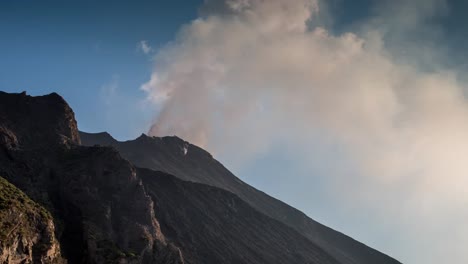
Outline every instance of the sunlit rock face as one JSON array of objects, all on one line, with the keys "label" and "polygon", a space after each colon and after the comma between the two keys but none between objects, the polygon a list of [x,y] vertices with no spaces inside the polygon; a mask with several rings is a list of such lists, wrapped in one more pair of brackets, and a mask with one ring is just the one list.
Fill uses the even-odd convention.
[{"label": "sunlit rock face", "polygon": [[60,246],[55,236],[55,227],[50,213],[40,205],[31,200],[28,196],[0,176],[0,263],[62,263],[63,259],[61,257]]}]

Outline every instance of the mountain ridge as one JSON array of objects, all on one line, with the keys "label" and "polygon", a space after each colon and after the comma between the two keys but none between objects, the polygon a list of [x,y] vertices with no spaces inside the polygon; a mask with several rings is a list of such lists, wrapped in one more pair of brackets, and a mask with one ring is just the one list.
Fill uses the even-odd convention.
[{"label": "mountain ridge", "polygon": [[[56,245],[55,260],[47,260],[47,251],[41,251],[35,259],[43,259],[42,263],[112,263],[209,264],[213,263],[252,264],[273,263],[344,264],[319,245],[303,236],[291,227],[260,212],[235,194],[223,189],[205,184],[188,182],[166,173],[139,168],[114,147],[102,146],[85,146],[80,136],[73,111],[58,94],[35,97],[24,94],[9,94],[0,92],[0,175],[38,204],[50,212],[55,229]],[[176,137],[165,137],[158,141],[173,156],[159,162],[177,171],[174,161],[199,161],[219,169],[221,165],[207,152]],[[142,134],[136,142],[140,148],[153,148],[155,139]],[[8,256],[23,256],[22,247],[5,248],[4,244],[0,243],[0,252],[9,251]],[[196,170],[204,170],[200,166],[189,173],[202,178],[206,176]],[[41,246],[40,240],[31,239],[31,248]],[[39,232],[33,225],[25,224],[25,228]],[[30,259],[25,259],[23,263],[37,263]],[[0,218],[8,214],[0,211]],[[226,179],[220,178],[220,184]]]},{"label": "mountain ridge", "polygon": [[[310,240],[320,245],[328,252],[342,262],[348,264],[361,264],[365,263],[374,264],[396,264],[400,262],[340,232],[319,223],[295,208],[245,183],[233,174],[206,151],[176,136],[153,137],[143,134],[134,140],[120,141],[116,140],[108,132],[101,132],[97,138],[94,134],[80,131],[80,136],[84,145],[104,144],[114,147],[126,158],[139,167],[162,171],[174,175],[183,180],[203,183],[224,189],[236,194],[253,207],[266,215],[282,222],[296,230]],[[192,150],[203,155],[198,156],[193,154]],[[184,146],[188,146],[187,152],[183,153]],[[104,141],[100,137],[105,137]]]}]

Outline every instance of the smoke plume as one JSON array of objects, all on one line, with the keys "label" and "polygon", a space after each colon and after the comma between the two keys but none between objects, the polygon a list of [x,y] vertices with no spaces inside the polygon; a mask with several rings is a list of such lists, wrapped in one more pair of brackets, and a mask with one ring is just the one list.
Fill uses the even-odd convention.
[{"label": "smoke plume", "polygon": [[[176,40],[160,50],[155,58],[155,67],[151,78],[143,87],[152,101],[161,108],[149,134],[157,136],[175,134],[220,155],[227,155],[241,162],[266,152],[280,142],[295,149],[305,148],[317,142],[342,146],[346,161],[337,160],[335,164],[350,164],[356,178],[341,178],[341,184],[361,183],[351,190],[335,185],[345,203],[359,204],[364,212],[372,212],[385,228],[395,231],[382,249],[408,263],[468,263],[468,255],[464,253],[468,240],[467,218],[468,148],[468,103],[464,96],[465,88],[457,79],[457,71],[443,67],[435,47],[408,40],[410,30],[421,29],[428,18],[448,11],[444,1],[399,1],[376,9],[379,15],[363,24],[355,31],[337,35],[312,23],[314,17],[322,11],[317,0],[237,0],[209,1],[202,7],[200,17],[181,29]],[[439,36],[431,31],[420,36],[426,41]]]}]

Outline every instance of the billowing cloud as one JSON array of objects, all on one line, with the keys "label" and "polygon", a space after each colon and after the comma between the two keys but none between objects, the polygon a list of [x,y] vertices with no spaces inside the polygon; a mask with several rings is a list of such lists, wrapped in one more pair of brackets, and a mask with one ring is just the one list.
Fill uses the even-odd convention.
[{"label": "billowing cloud", "polygon": [[[215,153],[239,160],[252,158],[281,143],[296,149],[306,148],[315,142],[326,141],[344,148],[345,161],[337,160],[335,164],[350,166],[355,178],[340,178],[341,184],[359,182],[354,188],[343,189],[334,181],[329,184],[342,195],[343,203],[351,203],[375,214],[374,221],[382,223],[381,227],[394,231],[386,243],[389,253],[411,263],[468,263],[468,255],[464,254],[464,247],[468,242],[468,233],[464,221],[468,219],[466,187],[468,183],[468,106],[464,94],[465,88],[457,80],[457,72],[439,67],[433,49],[402,55],[394,50],[405,41],[406,33],[397,28],[417,27],[444,6],[442,1],[423,2],[428,7],[420,12],[411,5],[401,7],[412,12],[395,12],[395,23],[382,23],[383,15],[366,23],[356,33],[348,32],[338,36],[309,22],[321,9],[315,0],[227,0],[223,1],[207,1],[202,9],[202,16],[183,28],[175,41],[158,52],[154,71],[149,81],[142,87],[154,103],[162,107],[150,132],[153,136],[176,134]],[[435,64],[430,68],[421,66],[420,61]],[[395,10],[386,5],[384,10]],[[408,51],[418,50],[408,46]]]}]

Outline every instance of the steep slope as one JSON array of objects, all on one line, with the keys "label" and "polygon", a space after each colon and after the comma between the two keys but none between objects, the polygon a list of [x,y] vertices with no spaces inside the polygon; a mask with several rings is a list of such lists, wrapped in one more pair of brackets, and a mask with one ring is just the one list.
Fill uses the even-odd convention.
[{"label": "steep slope", "polygon": [[[60,157],[59,164],[54,171],[57,176],[60,188],[54,195],[54,204],[65,224],[64,240],[72,256],[77,259],[86,258],[88,262],[95,263],[128,263],[183,263],[181,252],[167,241],[161,231],[153,209],[153,202],[151,198],[146,192],[140,178],[137,174],[136,169],[128,162],[122,159],[114,149],[108,148],[97,148],[75,147]],[[76,244],[81,244],[84,250],[80,252],[74,252]]]},{"label": "steep slope", "polygon": [[[71,263],[183,263],[182,257],[178,249],[165,241],[153,212],[153,202],[146,192],[132,165],[111,148],[91,148],[79,146],[80,141],[73,111],[57,93],[39,97],[32,97],[25,94],[9,94],[0,92],[0,174],[26,193],[35,201],[46,207],[52,214],[54,223],[57,227],[56,234],[61,246],[64,257]],[[0,215],[11,224],[14,220],[3,210]],[[41,236],[38,233],[31,236]]]},{"label": "steep slope", "polygon": [[284,264],[288,263],[295,264],[307,263],[312,264],[335,264],[339,263],[320,248],[292,229],[283,224],[260,213],[238,197],[228,191],[202,184],[187,182],[170,175],[145,169],[139,169],[138,173],[142,178],[145,186],[155,202],[154,206],[163,232],[169,240],[173,241],[184,253],[185,263],[196,264],[222,263],[227,264]]},{"label": "steep slope", "polygon": [[[61,253],[68,263],[131,263],[188,264],[248,263],[341,264],[335,258],[288,226],[259,212],[230,192],[211,186],[186,182],[160,172],[136,168],[113,148],[98,146],[87,147],[81,145],[73,112],[63,99],[56,94],[38,97],[32,97],[25,94],[9,94],[0,92],[0,175],[23,191],[36,203],[27,201],[17,215],[12,208],[0,211],[0,219],[4,219],[3,225],[14,225],[14,217],[21,220],[25,216],[25,226],[32,229],[19,229],[20,233],[8,232],[7,237],[13,234],[19,239],[6,239],[1,245],[7,253],[1,256],[9,259],[28,258],[37,259],[53,255],[49,249],[54,233],[61,246],[55,247],[57,256]],[[6,202],[25,200],[27,196],[7,197]],[[63,263],[62,259],[48,258],[43,263]],[[192,147],[187,150],[193,153],[205,154],[203,150]],[[41,214],[42,210],[38,204],[45,207],[51,214]],[[47,253],[38,253],[35,244],[42,245],[40,249]],[[56,228],[55,233],[51,225],[51,220]],[[184,155],[189,153],[182,149]]]},{"label": "steep slope", "polygon": [[54,233],[55,228],[50,213],[45,209],[34,202],[21,191],[0,176],[0,263],[60,263],[62,260],[60,254],[60,248]]},{"label": "steep slope", "polygon": [[82,144],[89,146],[98,144],[115,147],[123,156],[137,166],[154,170],[162,171],[175,176],[183,180],[206,184],[227,190],[237,195],[260,212],[291,227],[324,249],[343,264],[395,264],[400,263],[392,258],[361,243],[341,233],[331,229],[311,219],[301,212],[294,208],[256,189],[241,181],[208,153],[200,148],[182,140],[176,137],[164,137],[160,138],[143,135],[134,140],[123,142],[117,141],[105,132],[95,134],[80,132]]}]

